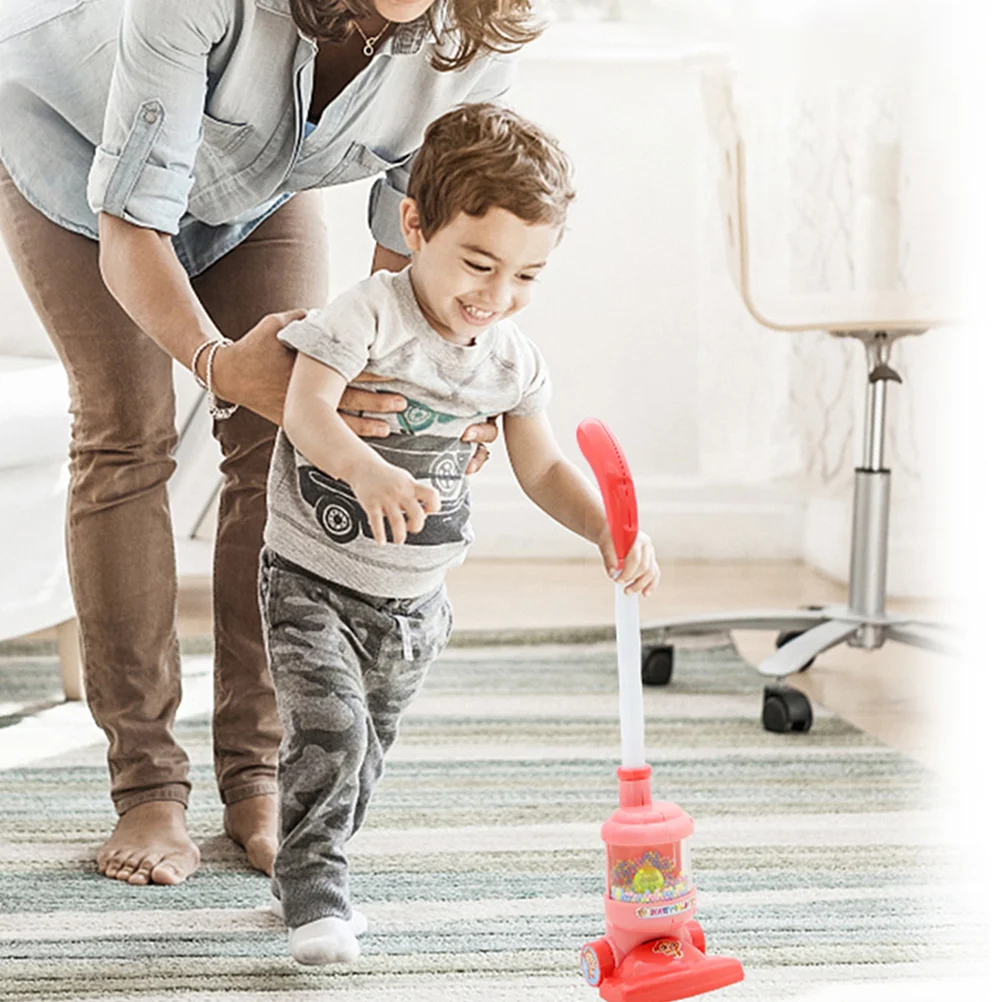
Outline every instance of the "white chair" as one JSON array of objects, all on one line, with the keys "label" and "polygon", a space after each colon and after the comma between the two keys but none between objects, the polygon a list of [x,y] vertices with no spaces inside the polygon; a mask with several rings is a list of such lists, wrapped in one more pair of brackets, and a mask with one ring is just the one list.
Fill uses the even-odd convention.
[{"label": "white chair", "polygon": [[[887,639],[949,654],[957,648],[946,626],[888,613],[885,606],[891,474],[885,463],[885,431],[888,382],[902,382],[889,361],[894,341],[950,322],[943,312],[911,291],[853,292],[851,299],[826,295],[793,295],[769,301],[753,288],[749,246],[745,151],[728,76],[722,72],[704,78],[704,98],[711,128],[720,150],[722,170],[719,187],[729,270],[745,306],[759,324],[781,332],[825,331],[833,336],[857,338],[866,351],[868,373],[863,454],[855,475],[848,605],[801,609],[730,612],[656,623],[645,628],[644,681],[651,685],[670,681],[673,659],[668,637],[728,632],[732,630],[778,630],[777,650],[758,667],[760,674],[775,681],[808,668],[820,653],[843,642],[864,649],[880,648]],[[762,719],[766,729],[779,732],[808,730],[813,720],[809,699],[791,686],[772,685],[765,688]]]}]

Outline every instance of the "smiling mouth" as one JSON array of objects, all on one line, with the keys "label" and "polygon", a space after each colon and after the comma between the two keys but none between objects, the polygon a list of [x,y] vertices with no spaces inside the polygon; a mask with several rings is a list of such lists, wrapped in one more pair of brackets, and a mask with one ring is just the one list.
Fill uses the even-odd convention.
[{"label": "smiling mouth", "polygon": [[467,304],[460,303],[461,309],[468,319],[477,324],[482,324],[487,322],[497,315],[495,311],[486,310]]}]

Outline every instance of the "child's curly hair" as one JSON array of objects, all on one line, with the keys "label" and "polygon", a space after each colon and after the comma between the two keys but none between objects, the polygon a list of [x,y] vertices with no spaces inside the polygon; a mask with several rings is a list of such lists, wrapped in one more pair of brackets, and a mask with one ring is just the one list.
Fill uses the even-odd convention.
[{"label": "child's curly hair", "polygon": [[[537,17],[533,9],[533,0],[437,0],[446,5],[446,31],[440,32],[432,19],[438,45],[431,64],[438,70],[462,69],[483,51],[512,52],[538,37],[544,29],[545,22]],[[290,0],[291,13],[298,28],[306,35],[318,41],[343,42],[352,31],[352,21],[374,14],[374,6],[366,0]],[[448,55],[444,51],[447,40],[452,43]]]},{"label": "child's curly hair", "polygon": [[423,144],[413,162],[408,193],[417,203],[421,230],[426,240],[462,212],[480,218],[493,207],[502,207],[526,222],[564,226],[569,205],[574,198],[571,162],[554,138],[534,124],[509,109],[489,103],[465,104],[441,116],[427,127]]}]

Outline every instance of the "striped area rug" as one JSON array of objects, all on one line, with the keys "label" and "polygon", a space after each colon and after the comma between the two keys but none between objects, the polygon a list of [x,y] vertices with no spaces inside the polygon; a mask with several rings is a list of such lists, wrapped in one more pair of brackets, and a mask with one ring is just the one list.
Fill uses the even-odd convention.
[{"label": "striped area rug", "polygon": [[[195,794],[188,818],[205,860],[198,874],[179,888],[132,888],[97,876],[92,857],[114,820],[106,797],[102,739],[80,705],[54,705],[59,681],[52,656],[8,647],[0,659],[0,1000],[348,1000],[355,1002],[584,1002],[598,997],[578,975],[578,947],[602,933],[603,856],[598,827],[616,805],[615,769],[619,752],[614,648],[608,643],[581,646],[455,647],[440,660],[408,715],[365,828],[350,845],[353,895],[371,921],[361,962],[347,970],[301,968],[287,957],[284,930],[265,908],[267,880],[244,867],[236,847],[220,834],[220,808],[213,793],[208,713],[211,683],[208,655],[192,653],[185,657],[186,695],[176,731],[192,758]],[[759,724],[761,683],[727,644],[680,649],[672,686],[646,692],[647,746],[658,796],[681,804],[696,819],[693,862],[709,949],[741,958],[747,980],[716,994],[720,1001],[827,998],[890,998],[867,991],[901,985],[909,1002],[935,998],[982,950],[945,887],[951,850],[943,847],[935,784],[927,771],[819,708],[809,735],[768,735]]]}]

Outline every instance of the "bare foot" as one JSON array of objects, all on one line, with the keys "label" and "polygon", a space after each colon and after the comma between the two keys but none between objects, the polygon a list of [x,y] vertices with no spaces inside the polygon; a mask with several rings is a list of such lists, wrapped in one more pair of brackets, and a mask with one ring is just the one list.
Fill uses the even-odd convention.
[{"label": "bare foot", "polygon": [[105,876],[135,885],[181,883],[197,868],[200,858],[199,850],[187,834],[184,805],[175,801],[153,801],[138,805],[120,816],[114,831],[97,855],[98,870]]},{"label": "bare foot", "polygon": [[227,835],[244,848],[251,866],[271,876],[278,847],[277,796],[272,793],[244,799],[226,806],[224,813],[224,829]]}]

